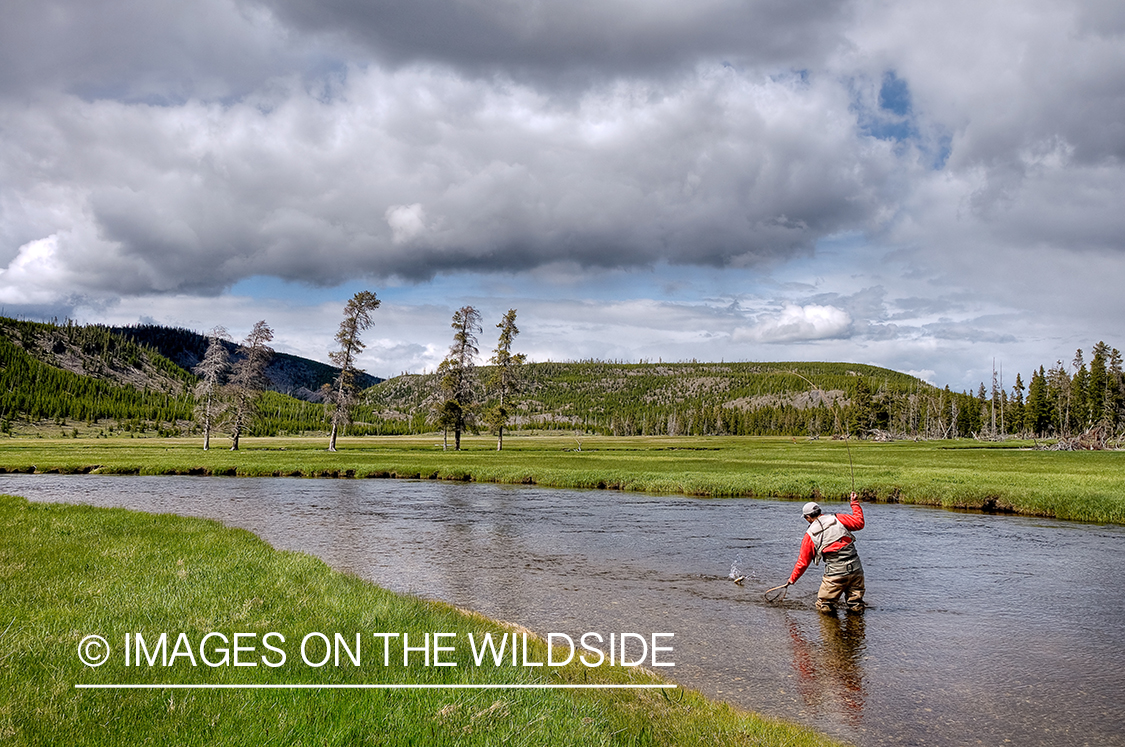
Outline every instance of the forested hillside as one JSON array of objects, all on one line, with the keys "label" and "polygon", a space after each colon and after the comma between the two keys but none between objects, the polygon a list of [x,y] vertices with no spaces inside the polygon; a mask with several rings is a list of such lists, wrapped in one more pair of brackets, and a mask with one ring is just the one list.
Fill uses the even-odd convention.
[{"label": "forested hillside", "polygon": [[[109,431],[143,432],[151,430],[169,436],[193,431],[196,376],[157,352],[138,335],[123,335],[100,325],[52,324],[21,321],[0,317],[0,432],[11,432],[13,422],[35,423],[48,420],[58,426],[81,424],[98,433]],[[272,391],[262,393],[251,435],[273,435],[323,430],[325,417],[323,406]],[[317,377],[328,381],[338,369],[312,361],[285,354],[274,372],[296,371],[300,381],[320,386]],[[199,337],[206,346],[206,338],[183,330],[153,327],[148,332],[158,336],[163,329],[165,349],[181,349],[169,341],[190,342]]]},{"label": "forested hillside", "polygon": [[[1101,342],[1093,347],[1088,367],[1079,350],[1069,372],[1061,361],[1049,370],[1042,366],[1031,374],[1029,388],[1020,375],[1008,390],[996,378],[988,388],[983,382],[975,393],[938,388],[903,373],[866,365],[839,363],[684,363],[632,364],[597,362],[527,364],[513,424],[523,428],[569,430],[610,435],[739,435],[846,436],[865,438],[942,438],[1067,437],[1101,427],[1104,435],[1119,433],[1125,425],[1125,386],[1120,353]],[[439,402],[438,382],[435,375],[402,375],[369,389],[361,417],[370,432],[421,432],[435,428],[435,408]],[[477,368],[479,405],[491,399],[485,386],[491,368]]]},{"label": "forested hillside", "polygon": [[[321,401],[320,388],[333,381],[338,374],[338,369],[330,365],[280,352],[275,352],[266,369],[270,390],[304,400]],[[133,325],[108,328],[114,333],[154,350],[188,371],[192,371],[204,357],[209,339],[204,335],[187,329],[152,325]],[[356,377],[357,385],[364,388],[377,384],[382,379],[363,373]],[[238,356],[238,343],[227,341],[226,346],[231,356]]]},{"label": "forested hillside", "polygon": [[103,327],[41,324],[0,318],[0,428],[8,432],[14,419],[97,422],[102,419],[112,419],[119,422],[142,421],[171,428],[176,422],[190,420],[193,404],[190,387],[195,377],[153,351],[113,334]]},{"label": "forested hillside", "polygon": [[[524,365],[522,392],[517,399],[515,425],[526,428],[574,430],[613,435],[759,435],[772,434],[799,435],[844,434],[894,428],[937,435],[949,430],[949,415],[943,413],[951,396],[909,375],[873,366],[839,363],[685,363],[631,364],[590,361],[573,363],[541,363]],[[399,421],[416,431],[425,429],[436,400],[437,381],[434,375],[406,375],[382,383],[368,390],[366,403],[371,409],[370,420]],[[489,367],[478,369],[479,381],[488,381]]]}]

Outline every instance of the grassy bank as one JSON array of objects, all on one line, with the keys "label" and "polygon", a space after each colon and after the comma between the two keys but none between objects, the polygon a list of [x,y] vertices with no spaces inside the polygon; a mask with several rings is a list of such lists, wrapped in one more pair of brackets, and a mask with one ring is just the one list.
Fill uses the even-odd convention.
[{"label": "grassy bank", "polygon": [[[684,690],[76,690],[77,683],[309,683],[345,685],[360,683],[652,683],[660,681],[638,669],[567,667],[475,666],[466,637],[513,630],[444,605],[399,595],[331,570],[309,555],[276,551],[248,533],[203,520],[83,507],[31,503],[0,495],[0,740],[7,744],[244,744],[248,745],[473,744],[559,745],[706,744],[825,745],[832,742],[806,730],[744,713]],[[212,630],[226,635],[253,633],[241,643],[258,647],[240,661],[263,662],[254,667],[192,665],[184,654],[168,666],[124,666],[123,635],[142,633],[150,643],[167,631],[169,652],[182,632],[200,659],[199,642]],[[455,633],[455,652],[442,655],[456,667],[423,666],[418,653],[406,667],[397,655],[384,667],[382,644],[372,645],[372,632]],[[365,636],[360,667],[347,658],[314,669],[299,659],[300,639],[310,632]],[[89,634],[102,634],[115,650],[105,665],[89,669],[78,660],[79,641]],[[282,666],[265,666],[263,637],[269,631],[281,632],[287,643],[271,640],[289,655]],[[533,639],[529,660],[544,661],[545,647]],[[220,662],[217,639],[212,639],[208,658]]]},{"label": "grassy bank", "polygon": [[997,447],[972,441],[870,443],[782,438],[722,437],[679,437],[575,438],[536,435],[507,437],[504,452],[496,452],[494,439],[482,436],[464,439],[462,452],[442,452],[440,437],[373,437],[342,439],[339,453],[327,453],[324,439],[244,439],[242,451],[233,453],[223,448],[202,452],[199,439],[6,439],[0,442],[0,468],[10,471],[91,472],[122,474],[204,474],[262,476],[412,477],[536,484],[555,487],[604,488],[715,497],[841,498],[851,490],[853,470],[856,489],[870,500],[1001,511],[1088,521],[1125,523],[1125,452],[1037,452],[1010,442]]}]

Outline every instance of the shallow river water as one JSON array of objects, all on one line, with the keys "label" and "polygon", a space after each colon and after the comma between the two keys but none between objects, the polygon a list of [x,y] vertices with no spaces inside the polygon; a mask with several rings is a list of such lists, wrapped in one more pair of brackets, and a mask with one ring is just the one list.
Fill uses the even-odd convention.
[{"label": "shallow river water", "polygon": [[[36,500],[91,504],[214,518],[253,531],[278,548],[310,552],[332,565],[392,589],[454,603],[540,632],[672,632],[675,668],[662,671],[684,685],[755,711],[794,720],[860,745],[1125,745],[1125,589],[1119,567],[1125,544],[1125,528],[891,505],[864,505],[868,526],[857,535],[871,606],[865,614],[827,617],[813,610],[819,570],[811,567],[780,607],[762,601],[762,590],[787,580],[805,528],[798,504],[759,500],[706,500],[624,493],[422,481],[19,475],[0,475],[0,491]],[[741,588],[728,579],[733,565],[748,577]],[[826,511],[846,510],[846,505],[825,504]]]}]

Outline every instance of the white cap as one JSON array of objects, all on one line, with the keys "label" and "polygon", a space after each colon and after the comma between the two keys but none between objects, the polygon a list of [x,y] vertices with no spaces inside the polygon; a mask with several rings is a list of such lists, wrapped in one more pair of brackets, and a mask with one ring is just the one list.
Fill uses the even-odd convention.
[{"label": "white cap", "polygon": [[820,506],[815,502],[808,502],[803,506],[802,515],[807,516],[820,512]]}]

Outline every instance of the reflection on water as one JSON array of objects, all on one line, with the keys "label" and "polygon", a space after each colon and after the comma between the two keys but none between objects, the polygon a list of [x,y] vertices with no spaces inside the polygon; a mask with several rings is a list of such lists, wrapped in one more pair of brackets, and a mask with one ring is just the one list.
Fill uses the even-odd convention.
[{"label": "reflection on water", "polygon": [[838,616],[821,613],[817,615],[819,626],[819,637],[814,639],[804,633],[795,615],[786,614],[786,625],[792,644],[792,665],[798,679],[797,688],[808,710],[822,717],[837,717],[853,727],[861,725],[865,701],[864,680],[862,662],[865,649],[865,618],[863,614],[845,614],[842,621]]},{"label": "reflection on water", "polygon": [[[674,632],[675,680],[743,707],[798,721],[861,745],[1062,744],[1125,744],[1125,589],[1111,569],[1125,546],[1125,529],[1012,517],[975,515],[906,506],[869,505],[866,528],[858,535],[871,608],[863,615],[822,616],[813,609],[819,579],[808,573],[779,606],[764,604],[761,593],[789,577],[805,527],[797,504],[754,500],[714,500],[423,481],[0,475],[0,491],[44,501],[64,501],[211,517],[255,532],[276,547],[313,553],[332,565],[393,589],[439,599],[524,625],[541,633]],[[747,576],[741,587],[731,582],[731,571]]]}]

